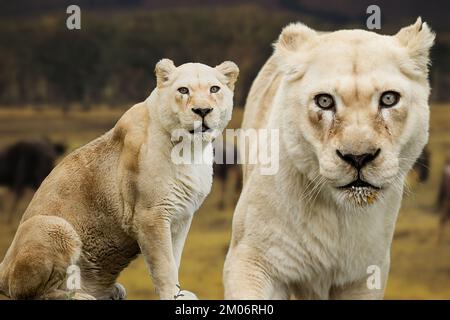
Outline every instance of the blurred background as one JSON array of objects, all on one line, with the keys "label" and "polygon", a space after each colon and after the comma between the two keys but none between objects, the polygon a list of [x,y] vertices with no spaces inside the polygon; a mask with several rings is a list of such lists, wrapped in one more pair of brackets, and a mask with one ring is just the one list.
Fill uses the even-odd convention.
[{"label": "blurred background", "polygon": [[[288,0],[219,0],[215,1],[195,0],[188,1],[174,0],[17,0],[0,2],[0,261],[10,244],[22,214],[39,184],[61,157],[110,129],[125,110],[148,96],[155,84],[153,72],[155,63],[166,56],[177,64],[192,61],[215,65],[225,60],[232,60],[238,64],[241,71],[236,90],[234,115],[229,127],[239,128],[246,96],[255,76],[272,51],[271,45],[284,25],[298,20],[316,29],[327,31],[345,28],[366,28],[366,8],[375,3],[381,8],[381,33],[394,34],[403,26],[412,24],[419,15],[437,32],[436,44],[432,51],[432,66],[430,74],[432,87],[430,141],[425,153],[409,177],[404,200],[393,242],[391,272],[386,294],[387,299],[450,299],[450,223],[445,224],[445,218],[450,216],[450,174],[444,175],[444,166],[450,155],[450,25],[448,17],[450,2],[433,0],[424,1]],[[183,254],[180,279],[182,287],[193,291],[202,299],[223,299],[222,269],[229,242],[233,209],[239,194],[239,167],[227,165],[217,168],[212,192],[195,217]],[[124,271],[119,280],[127,288],[130,300],[156,298],[146,266],[140,256]],[[66,26],[66,8],[73,3],[81,7],[81,30],[68,30]]]}]

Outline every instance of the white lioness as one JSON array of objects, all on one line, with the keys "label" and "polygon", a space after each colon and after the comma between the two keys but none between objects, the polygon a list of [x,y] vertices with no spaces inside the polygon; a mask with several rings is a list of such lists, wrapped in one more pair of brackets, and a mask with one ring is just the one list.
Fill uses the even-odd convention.
[{"label": "white lioness", "polygon": [[362,30],[345,30],[328,33],[319,33],[299,23],[290,25],[283,30],[275,46],[274,54],[266,63],[253,84],[247,102],[243,124],[244,128],[260,128],[279,129],[280,140],[279,153],[280,161],[278,174],[273,175],[260,175],[259,165],[245,166],[244,187],[234,215],[232,239],[224,270],[225,297],[230,299],[310,298],[314,299],[383,298],[390,262],[390,249],[394,228],[402,197],[403,180],[428,140],[429,112],[428,55],[435,36],[419,18],[416,23],[401,30],[394,36],[385,36]]},{"label": "white lioness", "polygon": [[[172,130],[184,128],[188,136],[200,140],[200,152],[212,153],[211,140],[224,129],[231,118],[234,85],[239,71],[234,62],[225,62],[214,68],[199,63],[189,63],[176,67],[171,60],[163,59],[156,66],[157,87],[145,101],[134,106],[124,114],[112,130],[66,157],[50,174],[36,193],[25,213],[12,243],[0,267],[0,291],[11,298],[76,299],[125,299],[125,290],[116,281],[119,273],[141,252],[144,256],[160,299],[195,298],[195,294],[180,291],[178,284],[178,270],[183,247],[193,215],[210,191],[212,180],[212,164],[174,164],[171,160],[171,150],[178,141],[173,141]],[[78,283],[75,279],[77,268],[69,265],[77,265],[81,273],[81,289],[70,291]],[[67,270],[73,278],[67,277]]]}]

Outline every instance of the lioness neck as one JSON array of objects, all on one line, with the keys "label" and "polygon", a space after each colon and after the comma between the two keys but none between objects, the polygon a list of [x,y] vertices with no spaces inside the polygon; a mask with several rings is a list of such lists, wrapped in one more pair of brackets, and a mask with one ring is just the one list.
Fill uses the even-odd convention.
[{"label": "lioness neck", "polygon": [[172,145],[171,140],[171,134],[163,125],[160,118],[159,109],[161,105],[160,96],[158,90],[159,89],[155,89],[145,101],[145,107],[147,108],[149,117],[148,126],[149,133],[157,133],[158,139],[162,139],[166,146]]}]

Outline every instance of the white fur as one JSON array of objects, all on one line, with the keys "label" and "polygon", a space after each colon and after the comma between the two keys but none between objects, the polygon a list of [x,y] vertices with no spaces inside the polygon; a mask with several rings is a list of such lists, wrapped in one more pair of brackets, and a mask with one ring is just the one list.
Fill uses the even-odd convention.
[{"label": "white fur", "polygon": [[[435,37],[424,23],[419,21],[391,37],[360,30],[345,30],[329,33],[319,33],[301,24],[293,24],[284,29],[275,47],[275,52],[260,72],[249,93],[243,124],[244,128],[267,128],[280,130],[280,171],[274,176],[261,176],[257,165],[244,167],[244,187],[234,215],[232,239],[224,270],[225,298],[230,299],[268,299],[311,298],[321,299],[382,298],[388,274],[390,249],[395,223],[401,202],[404,178],[427,141],[429,116],[427,71],[428,51]],[[336,149],[351,154],[373,153],[378,147],[382,151],[377,158],[361,170],[362,178],[381,189],[361,203],[355,202],[353,197],[338,187],[346,185],[356,179],[356,171],[336,155]],[[390,109],[381,109],[378,103],[381,93],[389,90],[399,91],[401,95],[399,104]],[[315,105],[313,97],[324,92],[332,95],[336,103],[335,110],[322,110]],[[381,271],[381,289],[371,289],[367,286],[368,266],[377,265]]]}]

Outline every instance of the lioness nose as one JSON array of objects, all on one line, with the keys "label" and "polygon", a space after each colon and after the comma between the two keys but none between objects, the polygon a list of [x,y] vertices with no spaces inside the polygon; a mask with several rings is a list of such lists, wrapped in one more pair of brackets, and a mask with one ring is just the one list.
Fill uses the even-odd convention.
[{"label": "lioness nose", "polygon": [[194,108],[190,109],[196,114],[200,115],[203,118],[213,110],[213,108]]},{"label": "lioness nose", "polygon": [[374,153],[366,153],[357,155],[353,154],[343,154],[338,150],[336,150],[337,154],[341,159],[349,164],[358,170],[362,169],[366,164],[372,161],[380,154],[381,150],[377,149]]}]

